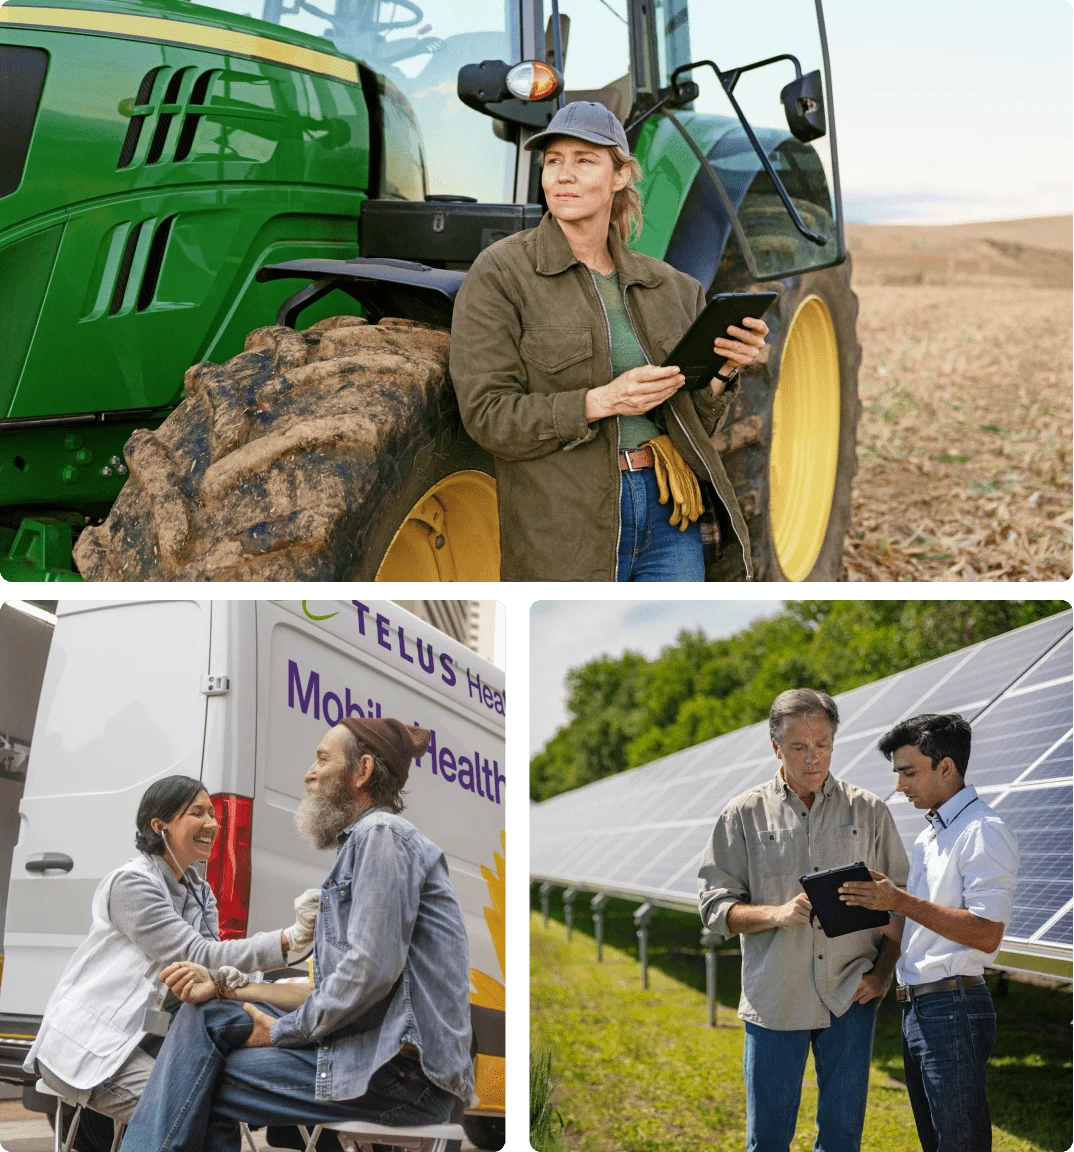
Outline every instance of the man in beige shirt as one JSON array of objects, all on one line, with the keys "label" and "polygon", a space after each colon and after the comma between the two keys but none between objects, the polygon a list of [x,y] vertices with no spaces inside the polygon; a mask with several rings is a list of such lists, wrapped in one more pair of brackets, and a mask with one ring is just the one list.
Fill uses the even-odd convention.
[{"label": "man in beige shirt", "polygon": [[744,1064],[747,1098],[747,1147],[750,1152],[787,1152],[794,1135],[806,1058],[812,1046],[818,1085],[816,1152],[857,1152],[860,1148],[877,1005],[889,987],[899,951],[898,943],[872,929],[829,939],[814,919],[798,877],[862,861],[904,886],[910,867],[893,819],[881,798],[831,776],[829,769],[838,720],[838,707],[828,694],[797,688],[777,696],[770,710],[770,736],[781,767],[775,777],[732,800],[720,815],[702,860],[698,881],[701,916],[706,926],[726,938],[741,935],[742,985],[739,1013],[746,1027]]}]

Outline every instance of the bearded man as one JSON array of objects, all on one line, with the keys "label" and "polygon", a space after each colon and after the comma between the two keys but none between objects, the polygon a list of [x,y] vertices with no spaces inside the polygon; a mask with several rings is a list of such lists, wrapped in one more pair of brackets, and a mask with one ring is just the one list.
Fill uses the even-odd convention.
[{"label": "bearded man", "polygon": [[473,1089],[467,940],[463,918],[442,851],[399,814],[411,761],[426,752],[431,733],[393,719],[347,718],[324,734],[305,780],[306,795],[296,814],[297,827],[320,849],[336,846],[337,858],[322,887],[314,941],[314,983],[240,985],[190,963],[172,964],[160,977],[185,1002],[174,1020],[123,1142],[123,1152],[240,1152],[239,1121],[255,1125],[304,1125],[357,1118],[394,1126],[447,1122],[458,1101],[467,1106]]}]

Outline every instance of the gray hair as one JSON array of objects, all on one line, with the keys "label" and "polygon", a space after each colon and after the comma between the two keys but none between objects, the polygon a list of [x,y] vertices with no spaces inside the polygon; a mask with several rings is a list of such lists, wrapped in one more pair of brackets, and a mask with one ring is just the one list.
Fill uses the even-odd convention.
[{"label": "gray hair", "polygon": [[769,731],[772,740],[779,744],[781,736],[783,718],[789,716],[802,716],[823,713],[828,719],[834,736],[839,724],[838,708],[833,698],[825,693],[810,689],[798,688],[782,692],[772,703],[769,715]]}]

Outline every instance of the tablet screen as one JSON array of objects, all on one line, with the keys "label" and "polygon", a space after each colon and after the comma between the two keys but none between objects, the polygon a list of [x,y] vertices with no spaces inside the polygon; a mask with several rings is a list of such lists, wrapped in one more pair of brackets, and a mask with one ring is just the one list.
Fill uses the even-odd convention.
[{"label": "tablet screen", "polygon": [[686,378],[685,389],[691,392],[704,387],[727,362],[727,358],[714,351],[713,344],[716,338],[727,336],[729,326],[742,326],[742,321],[748,316],[760,319],[778,297],[774,292],[722,294],[712,298],[670,354],[663,361],[663,365],[676,365]]},{"label": "tablet screen", "polygon": [[847,881],[869,881],[872,877],[863,861],[852,865],[799,877],[813,910],[826,936],[832,938],[858,931],[880,928],[889,923],[889,913],[846,904],[839,897],[838,888]]}]

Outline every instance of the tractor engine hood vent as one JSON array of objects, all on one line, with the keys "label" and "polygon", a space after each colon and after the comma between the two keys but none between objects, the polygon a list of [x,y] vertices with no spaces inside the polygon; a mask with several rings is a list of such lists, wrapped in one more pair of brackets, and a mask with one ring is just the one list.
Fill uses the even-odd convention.
[{"label": "tractor engine hood vent", "polygon": [[[210,69],[195,75],[196,69],[187,67],[171,70],[165,67],[156,67],[144,75],[133,102],[124,102],[129,110],[130,120],[117,163],[117,169],[124,169],[137,164],[153,165],[169,161],[182,161],[190,155],[198,125],[203,115],[217,69]],[[143,156],[139,146],[142,142],[143,132],[152,123],[152,134]],[[154,101],[154,90],[162,87],[166,75],[168,79],[161,96]],[[182,121],[177,131],[172,131],[175,120]]]}]

